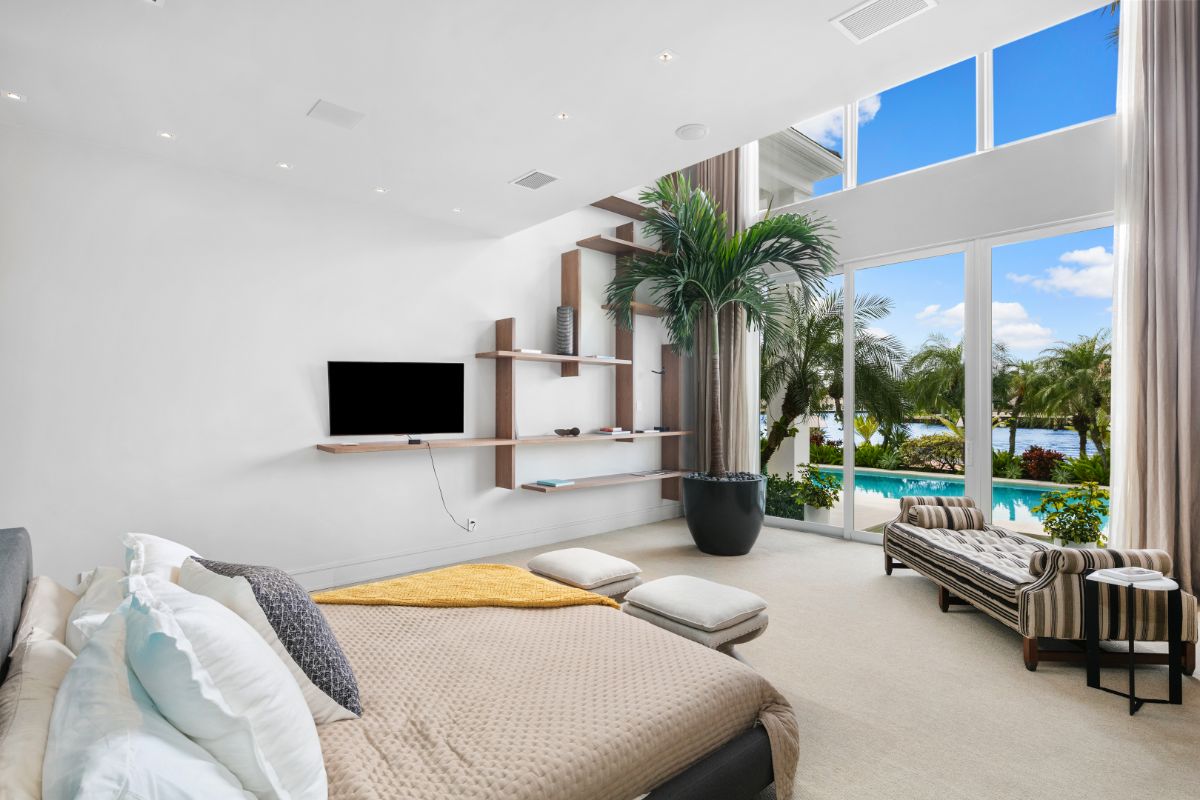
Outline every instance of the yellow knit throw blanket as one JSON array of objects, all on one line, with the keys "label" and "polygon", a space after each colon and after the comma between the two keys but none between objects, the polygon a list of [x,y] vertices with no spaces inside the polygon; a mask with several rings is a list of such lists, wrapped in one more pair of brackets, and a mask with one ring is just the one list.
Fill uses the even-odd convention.
[{"label": "yellow knit throw blanket", "polygon": [[556,583],[514,566],[497,564],[465,564],[397,578],[315,593],[311,596],[314,602],[321,604],[389,605],[450,608],[479,607],[548,608],[584,605],[603,605],[620,608],[614,600],[594,593]]}]

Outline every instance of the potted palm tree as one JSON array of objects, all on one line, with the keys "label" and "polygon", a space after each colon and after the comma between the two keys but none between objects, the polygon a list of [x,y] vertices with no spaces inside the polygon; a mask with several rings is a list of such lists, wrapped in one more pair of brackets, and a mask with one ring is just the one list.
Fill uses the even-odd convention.
[{"label": "potted palm tree", "polygon": [[730,473],[727,469],[720,387],[722,367],[720,316],[727,308],[741,308],[747,326],[770,340],[778,331],[781,306],[765,267],[774,266],[793,270],[802,287],[815,292],[824,276],[836,265],[826,222],[795,214],[771,216],[742,231],[730,234],[727,214],[704,192],[679,174],[662,178],[639,198],[646,207],[644,233],[660,243],[658,253],[637,255],[616,272],[606,291],[610,313],[617,324],[630,328],[636,291],[644,284],[653,302],[663,309],[662,320],[673,348],[682,353],[692,353],[701,322],[709,326],[710,387],[711,399],[707,441],[708,471],[683,477],[684,511],[693,540],[703,552],[719,555],[742,555],[750,551],[761,528],[765,507],[765,476],[751,473]]}]

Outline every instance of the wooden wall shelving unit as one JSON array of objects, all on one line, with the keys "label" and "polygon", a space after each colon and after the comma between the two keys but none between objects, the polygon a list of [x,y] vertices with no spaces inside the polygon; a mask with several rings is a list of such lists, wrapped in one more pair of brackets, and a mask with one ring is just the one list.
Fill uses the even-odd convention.
[{"label": "wooden wall shelving unit", "polygon": [[[661,440],[662,471],[648,475],[633,472],[576,478],[571,486],[547,487],[532,483],[523,484],[521,488],[546,494],[649,481],[661,481],[663,499],[681,500],[680,478],[684,473],[682,439],[693,432],[681,430],[682,359],[668,346],[662,346],[662,388],[660,404],[661,425],[669,430],[634,433],[635,397],[634,329],[615,328],[615,358],[607,359],[577,355],[518,352],[515,348],[515,319],[508,318],[495,321],[495,349],[475,354],[477,358],[495,361],[495,437],[429,440],[415,445],[402,440],[317,444],[317,450],[338,454],[483,447],[494,448],[496,487],[516,490],[516,449],[522,446],[561,445],[607,441],[627,443],[652,438]],[[562,377],[576,377],[582,365],[609,366],[615,368],[614,424],[631,432],[619,435],[588,433],[573,437],[545,436],[516,437],[515,432],[516,362],[558,363]],[[574,351],[579,354],[582,302],[581,247],[619,256],[658,251],[634,241],[634,222],[618,226],[613,236],[599,235],[579,240],[577,248],[561,254],[561,305],[575,308]],[[592,205],[639,220],[645,207],[619,198],[608,198]],[[662,316],[664,310],[648,303],[632,303],[635,316]],[[619,259],[616,269],[623,269]]]}]

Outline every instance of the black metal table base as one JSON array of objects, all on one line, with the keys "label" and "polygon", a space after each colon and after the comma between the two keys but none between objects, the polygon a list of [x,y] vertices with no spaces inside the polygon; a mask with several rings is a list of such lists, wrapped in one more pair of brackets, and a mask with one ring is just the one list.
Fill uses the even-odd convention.
[{"label": "black metal table base", "polygon": [[[1099,615],[1099,581],[1085,580],[1085,634],[1087,646],[1087,686],[1129,699],[1129,716],[1133,715],[1145,704],[1182,704],[1182,608],[1181,593],[1178,588],[1167,592],[1169,656],[1168,676],[1169,680],[1169,695],[1167,699],[1137,697],[1135,679],[1135,593],[1135,584],[1126,585],[1127,641],[1129,651],[1128,674],[1128,693],[1100,686]],[[1106,584],[1118,592],[1120,587],[1114,584]],[[1117,601],[1113,596],[1111,605]]]}]

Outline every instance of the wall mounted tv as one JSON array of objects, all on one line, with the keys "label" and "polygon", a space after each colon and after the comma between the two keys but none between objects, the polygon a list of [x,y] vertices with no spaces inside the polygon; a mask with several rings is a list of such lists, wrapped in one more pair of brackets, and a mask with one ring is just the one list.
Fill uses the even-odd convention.
[{"label": "wall mounted tv", "polygon": [[328,367],[330,435],[460,433],[464,432],[464,364],[429,362],[365,362],[329,361]]}]

